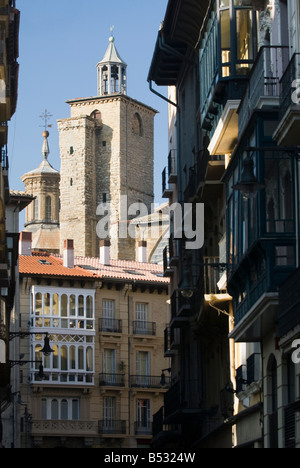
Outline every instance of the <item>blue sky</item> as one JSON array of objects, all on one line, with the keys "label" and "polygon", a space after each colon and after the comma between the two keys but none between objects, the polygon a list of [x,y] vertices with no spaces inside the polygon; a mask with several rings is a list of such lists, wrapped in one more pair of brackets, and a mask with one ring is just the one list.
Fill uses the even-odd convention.
[{"label": "blue sky", "polygon": [[97,80],[96,65],[103,57],[109,44],[110,28],[114,26],[115,45],[122,58],[128,65],[127,78],[128,82],[127,95],[158,110],[159,114],[155,117],[155,197],[157,202],[161,202],[161,172],[166,164],[168,147],[167,120],[167,104],[150,92],[147,77],[160,24],[164,17],[168,0],[116,0],[112,1],[96,0],[17,0],[16,6],[21,12],[20,39],[20,73],[17,111],[9,124],[8,148],[10,165],[10,189],[25,190],[20,178],[25,173],[37,167],[42,159],[41,151],[43,142],[41,114],[47,109],[52,115],[49,141],[50,153],[49,161],[56,169],[60,169],[58,134],[56,120],[70,117],[69,106],[64,102],[72,98],[95,96],[97,92]]}]

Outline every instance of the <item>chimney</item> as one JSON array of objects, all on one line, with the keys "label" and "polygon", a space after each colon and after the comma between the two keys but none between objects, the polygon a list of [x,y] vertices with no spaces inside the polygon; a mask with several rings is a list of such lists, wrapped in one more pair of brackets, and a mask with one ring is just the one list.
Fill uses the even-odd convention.
[{"label": "chimney", "polygon": [[145,241],[140,241],[138,244],[138,262],[141,263],[147,263],[147,242]]},{"label": "chimney", "polygon": [[73,269],[74,267],[74,241],[69,239],[64,241],[63,260],[63,266],[67,268]]},{"label": "chimney", "polygon": [[100,264],[105,265],[110,265],[110,248],[111,244],[109,240],[100,240]]},{"label": "chimney", "polygon": [[33,233],[24,231],[20,233],[19,242],[19,254],[23,256],[31,256],[32,254],[32,234]]}]

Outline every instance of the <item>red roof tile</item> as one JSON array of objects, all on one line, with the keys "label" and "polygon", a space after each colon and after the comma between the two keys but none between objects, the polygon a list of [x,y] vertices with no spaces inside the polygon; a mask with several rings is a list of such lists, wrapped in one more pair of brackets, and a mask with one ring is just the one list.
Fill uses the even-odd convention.
[{"label": "red roof tile", "polygon": [[20,256],[19,269],[21,275],[55,276],[58,277],[74,277],[89,278],[108,279],[125,280],[138,282],[162,284],[166,285],[169,284],[169,279],[163,277],[163,267],[155,264],[141,263],[130,261],[112,260],[110,265],[102,265],[99,258],[75,257],[75,269],[64,268],[62,257],[49,254],[37,254],[35,253],[31,256]]}]

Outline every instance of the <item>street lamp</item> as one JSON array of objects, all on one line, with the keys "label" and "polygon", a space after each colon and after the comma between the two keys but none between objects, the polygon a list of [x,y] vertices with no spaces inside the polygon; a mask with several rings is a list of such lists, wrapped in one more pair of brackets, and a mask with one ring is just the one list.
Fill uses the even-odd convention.
[{"label": "street lamp", "polygon": [[166,377],[165,372],[167,372],[171,373],[172,368],[166,368],[168,369],[163,369],[162,371],[160,385],[163,387],[165,387],[167,382],[166,381]]},{"label": "street lamp", "polygon": [[50,334],[43,332],[31,332],[27,331],[29,332],[10,332],[9,336],[10,340],[10,341],[18,337],[23,338],[34,335],[45,335],[44,342],[44,346],[42,350],[42,352],[45,356],[49,356],[55,351],[51,348],[50,344],[50,340],[48,336]]},{"label": "street lamp", "polygon": [[17,361],[12,360],[10,362],[9,360],[10,367],[13,367],[17,365],[24,366],[25,364],[32,363],[36,363],[40,364],[39,367],[39,371],[37,375],[37,376],[40,380],[44,380],[45,378],[44,369],[42,361],[38,361],[26,360],[25,361],[21,360],[15,360]]},{"label": "street lamp", "polygon": [[50,340],[48,336],[48,334],[47,332],[44,341],[44,346],[42,350],[42,353],[46,356],[50,356],[52,352],[53,354],[54,352],[55,351],[51,348],[50,344]]},{"label": "street lamp", "polygon": [[187,299],[191,299],[195,293],[196,289],[193,284],[193,280],[191,270],[192,267],[207,267],[216,268],[222,270],[226,269],[227,265],[226,263],[213,263],[205,262],[207,263],[191,264],[189,269],[186,267],[183,274],[183,279],[179,288],[179,290],[183,298]]},{"label": "street lamp", "polygon": [[254,162],[248,151],[245,161],[244,159],[243,169],[240,180],[237,184],[232,187],[233,189],[241,192],[245,198],[250,199],[255,197],[259,191],[265,188],[265,185],[259,183],[254,173]]}]

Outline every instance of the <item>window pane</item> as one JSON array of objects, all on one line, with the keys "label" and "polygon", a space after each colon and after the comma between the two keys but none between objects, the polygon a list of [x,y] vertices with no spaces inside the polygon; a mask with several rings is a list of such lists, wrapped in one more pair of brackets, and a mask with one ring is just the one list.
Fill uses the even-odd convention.
[{"label": "window pane", "polygon": [[44,315],[50,315],[50,294],[48,293],[47,292],[44,296]]},{"label": "window pane", "polygon": [[67,349],[64,345],[61,349],[61,370],[63,371],[67,371],[68,369],[68,354]]},{"label": "window pane", "polygon": [[53,351],[54,351],[52,356],[53,362],[53,368],[55,369],[59,369],[59,352],[58,347],[59,346],[56,345],[52,346]]},{"label": "window pane", "polygon": [[57,420],[59,419],[58,402],[57,400],[52,400],[51,405],[51,419],[53,420]]},{"label": "window pane", "polygon": [[253,49],[252,26],[252,11],[243,9],[243,10],[236,10],[237,32],[237,60],[253,60]]},{"label": "window pane", "polygon": [[35,315],[41,316],[42,314],[42,295],[41,293],[37,293],[35,296]]},{"label": "window pane", "polygon": [[220,11],[221,32],[221,49],[230,51],[231,44],[230,37],[230,10]]},{"label": "window pane", "polygon": [[69,419],[68,410],[68,401],[66,400],[62,400],[61,405],[61,420],[67,420]]},{"label": "window pane", "polygon": [[72,400],[72,420],[79,420],[79,400]]},{"label": "window pane", "polygon": [[69,351],[70,357],[70,369],[74,370],[75,368],[76,370],[76,364],[75,351],[75,347],[73,346],[71,347],[70,348],[70,353]]},{"label": "window pane", "polygon": [[61,316],[63,317],[67,317],[68,315],[68,299],[67,295],[62,295],[61,300]]},{"label": "window pane", "polygon": [[58,294],[54,294],[53,297],[53,303],[52,314],[56,316],[60,315],[59,314],[59,298]]},{"label": "window pane", "polygon": [[78,315],[82,317],[84,316],[84,298],[81,294],[78,299]]},{"label": "window pane", "polygon": [[37,345],[35,348],[35,367],[38,371],[40,365],[40,361],[42,361],[42,347],[41,345]]},{"label": "window pane", "polygon": [[93,351],[91,347],[87,348],[87,354],[86,352],[87,361],[86,370],[89,371],[93,371]]},{"label": "window pane", "polygon": [[75,295],[71,295],[70,298],[70,314],[71,316],[75,316],[76,314],[76,302]]},{"label": "window pane", "polygon": [[45,420],[47,419],[47,401],[46,399],[42,399],[42,419]]},{"label": "window pane", "polygon": [[90,296],[88,296],[86,302],[86,314],[87,318],[93,318],[93,298]]},{"label": "window pane", "polygon": [[80,370],[84,370],[84,351],[83,347],[79,347],[78,352],[78,369]]}]

